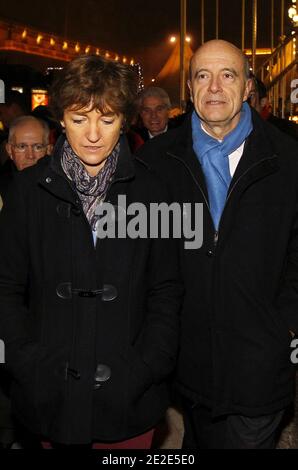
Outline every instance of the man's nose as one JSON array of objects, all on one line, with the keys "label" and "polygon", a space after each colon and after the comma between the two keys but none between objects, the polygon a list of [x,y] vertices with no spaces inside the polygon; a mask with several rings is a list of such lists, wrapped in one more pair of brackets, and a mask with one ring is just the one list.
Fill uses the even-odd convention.
[{"label": "man's nose", "polygon": [[216,76],[215,76],[211,78],[209,85],[209,89],[212,93],[216,93],[223,90],[221,85],[220,78]]},{"label": "man's nose", "polygon": [[36,159],[36,155],[32,145],[28,145],[26,148],[26,154],[27,158],[31,160],[35,160]]}]

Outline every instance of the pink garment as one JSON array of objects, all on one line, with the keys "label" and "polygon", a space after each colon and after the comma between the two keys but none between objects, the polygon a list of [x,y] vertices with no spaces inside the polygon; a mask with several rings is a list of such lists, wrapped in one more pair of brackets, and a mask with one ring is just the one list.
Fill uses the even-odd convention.
[{"label": "pink garment", "polygon": [[[122,441],[111,443],[92,443],[92,449],[150,449],[153,439],[154,429],[140,435],[130,439]],[[42,441],[41,444],[43,449],[52,449],[56,446],[51,444],[53,443],[47,441]]]}]

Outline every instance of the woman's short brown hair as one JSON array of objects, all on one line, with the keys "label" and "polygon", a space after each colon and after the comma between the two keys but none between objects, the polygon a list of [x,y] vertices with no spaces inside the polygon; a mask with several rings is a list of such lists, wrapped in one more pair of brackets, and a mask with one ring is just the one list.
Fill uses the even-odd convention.
[{"label": "woman's short brown hair", "polygon": [[126,124],[130,122],[134,115],[136,110],[137,80],[136,74],[128,66],[94,55],[89,55],[79,57],[70,62],[59,74],[52,86],[50,94],[51,100],[50,102],[52,110],[55,116],[59,121],[63,119],[64,111],[69,108],[76,110],[88,107],[92,102],[92,109],[98,109],[102,114],[111,111],[111,110],[117,114],[123,114]]}]

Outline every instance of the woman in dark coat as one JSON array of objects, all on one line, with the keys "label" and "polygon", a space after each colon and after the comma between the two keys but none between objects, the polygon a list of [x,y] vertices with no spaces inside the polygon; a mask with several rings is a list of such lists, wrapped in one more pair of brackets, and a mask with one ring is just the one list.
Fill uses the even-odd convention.
[{"label": "woman in dark coat", "polygon": [[14,415],[24,427],[47,442],[65,445],[90,445],[95,442],[113,443],[126,440],[126,447],[148,447],[154,426],[161,419],[168,405],[166,379],[174,367],[178,341],[178,315],[181,293],[177,272],[176,247],[172,240],[124,237],[97,238],[99,217],[97,209],[104,200],[115,206],[115,218],[120,220],[124,209],[117,208],[119,194],[126,199],[126,205],[137,202],[149,209],[149,203],[164,201],[166,196],[161,185],[144,163],[132,159],[122,130],[133,114],[136,88],[134,75],[126,66],[95,56],[77,58],[65,67],[53,88],[52,106],[66,133],[58,140],[52,156],[44,158],[35,166],[20,173],[0,215],[0,337],[5,343],[6,363],[13,377],[12,399]]}]

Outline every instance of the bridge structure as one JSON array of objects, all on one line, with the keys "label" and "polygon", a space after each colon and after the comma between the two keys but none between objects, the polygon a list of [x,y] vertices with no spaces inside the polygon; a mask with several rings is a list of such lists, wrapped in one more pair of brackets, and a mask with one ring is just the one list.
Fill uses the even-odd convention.
[{"label": "bridge structure", "polygon": [[93,54],[100,55],[113,60],[120,61],[126,64],[134,65],[134,59],[125,55],[121,55],[116,52],[102,48],[97,45],[93,45],[89,43],[76,41],[56,35],[43,32],[17,23],[0,20],[0,51],[12,51],[54,59],[63,62],[67,62],[81,54]]}]

